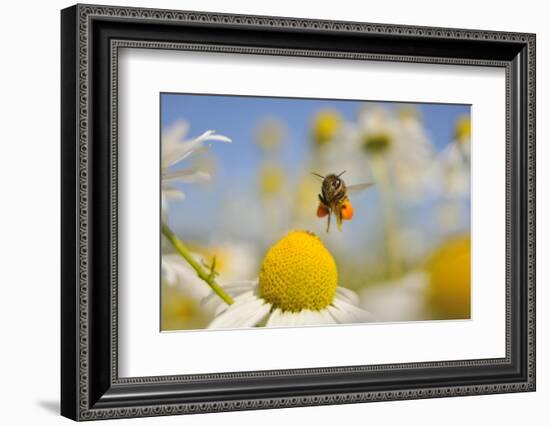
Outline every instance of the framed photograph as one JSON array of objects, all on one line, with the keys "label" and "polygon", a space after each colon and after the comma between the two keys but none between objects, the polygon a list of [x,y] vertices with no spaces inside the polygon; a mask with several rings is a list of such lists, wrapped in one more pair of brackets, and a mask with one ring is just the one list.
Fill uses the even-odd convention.
[{"label": "framed photograph", "polygon": [[61,413],[68,418],[82,420],[473,395],[535,390],[535,38],[534,34],[85,5],[77,5],[61,11],[62,85],[62,305]]}]

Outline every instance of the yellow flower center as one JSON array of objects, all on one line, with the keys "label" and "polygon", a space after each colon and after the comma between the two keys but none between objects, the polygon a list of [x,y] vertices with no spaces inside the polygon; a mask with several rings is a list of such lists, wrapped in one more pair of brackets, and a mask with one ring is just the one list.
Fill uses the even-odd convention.
[{"label": "yellow flower center", "polygon": [[318,113],[315,118],[313,124],[313,139],[318,146],[322,146],[334,139],[342,125],[342,119],[339,113],[334,110],[327,109]]},{"label": "yellow flower center", "polygon": [[411,120],[420,120],[421,118],[421,114],[420,112],[415,106],[411,105],[403,105],[402,107],[398,108],[397,113],[398,117],[402,120],[404,121]]},{"label": "yellow flower center", "polygon": [[455,126],[455,137],[459,142],[467,140],[471,137],[471,121],[469,116],[463,116],[458,119]]},{"label": "yellow flower center", "polygon": [[260,172],[260,187],[262,194],[267,196],[274,195],[278,193],[282,190],[284,182],[284,172],[279,166],[271,164],[266,164]]},{"label": "yellow flower center", "polygon": [[391,143],[392,139],[390,135],[386,133],[376,133],[374,134],[366,135],[363,139],[363,145],[366,150],[370,153],[382,153],[386,151],[389,147]]},{"label": "yellow flower center", "polygon": [[445,242],[437,249],[428,262],[426,269],[430,275],[431,281],[428,293],[428,301],[432,309],[437,313],[440,318],[453,319],[465,319],[470,318],[470,243],[470,238],[466,236],[457,236]]},{"label": "yellow flower center", "polygon": [[182,293],[174,288],[163,283],[162,294],[162,307],[161,330],[178,330],[197,327],[197,323],[201,325],[201,321],[205,320],[201,318],[200,307],[196,301],[189,296]]},{"label": "yellow flower center", "polygon": [[315,234],[303,231],[293,231],[270,248],[264,259],[259,276],[259,286],[261,296],[276,307],[284,311],[298,312],[304,309],[315,310],[321,310],[327,306],[333,301],[337,287],[338,275],[336,264],[332,256]]}]

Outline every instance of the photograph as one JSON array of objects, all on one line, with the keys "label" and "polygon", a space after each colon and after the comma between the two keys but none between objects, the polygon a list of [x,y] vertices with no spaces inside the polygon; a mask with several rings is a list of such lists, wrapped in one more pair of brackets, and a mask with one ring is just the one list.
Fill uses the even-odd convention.
[{"label": "photograph", "polygon": [[471,238],[471,105],[377,100],[356,100],[175,93],[159,94],[160,194],[160,331],[320,326],[390,322],[471,320],[470,242]]}]

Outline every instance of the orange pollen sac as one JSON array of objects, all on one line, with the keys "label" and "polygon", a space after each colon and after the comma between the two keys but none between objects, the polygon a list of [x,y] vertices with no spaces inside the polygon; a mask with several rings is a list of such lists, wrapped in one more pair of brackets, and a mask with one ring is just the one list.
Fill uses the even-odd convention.
[{"label": "orange pollen sac", "polygon": [[321,218],[326,216],[329,214],[329,210],[324,206],[325,205],[319,204],[317,211],[317,217]]},{"label": "orange pollen sac", "polygon": [[342,218],[345,220],[351,220],[354,214],[354,210],[352,205],[350,201],[348,200],[347,200],[343,202],[341,209]]}]

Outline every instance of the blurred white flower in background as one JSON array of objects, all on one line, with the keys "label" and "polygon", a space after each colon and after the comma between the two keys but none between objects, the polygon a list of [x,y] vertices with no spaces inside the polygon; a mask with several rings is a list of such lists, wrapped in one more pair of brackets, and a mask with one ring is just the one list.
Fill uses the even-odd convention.
[{"label": "blurred white flower in background", "polygon": [[[253,277],[257,270],[257,260],[256,251],[253,246],[242,243],[223,242],[203,249],[196,248],[192,256],[199,264],[208,265],[212,263],[212,259],[216,256],[216,270],[218,274],[217,281],[222,287],[228,282],[249,279]],[[167,285],[178,287],[182,289],[194,288],[189,294],[199,301],[212,293],[206,283],[198,277],[196,271],[177,253],[164,253],[162,257],[162,278]]]},{"label": "blurred white flower in background", "polygon": [[204,259],[202,263],[210,263],[213,257],[216,257],[216,270],[219,275],[218,280],[221,284],[237,280],[247,280],[251,279],[257,274],[258,262],[257,250],[255,246],[244,242],[224,241],[211,245],[200,250]]},{"label": "blurred white flower in background", "polygon": [[452,199],[457,198],[470,198],[470,145],[471,126],[469,117],[461,117],[456,124],[454,140],[443,149],[438,157],[438,161],[440,168],[440,181],[441,189],[440,193],[441,197]]},{"label": "blurred white flower in background", "polygon": [[[198,277],[196,272],[192,269],[180,255],[175,253],[171,254],[163,253],[161,261],[161,267],[162,279],[164,283],[171,287],[175,287],[182,293],[197,301],[199,301],[211,293],[210,288]],[[193,254],[193,258],[198,262],[202,262],[203,258],[197,254]]]},{"label": "blurred white flower in background", "polygon": [[[192,270],[184,259],[178,254],[171,254],[163,253],[161,260],[161,280],[162,284],[161,295],[162,310],[161,325],[162,330],[173,330],[193,328],[203,328],[212,320],[217,305],[201,306],[200,301],[213,291],[197,275],[196,271]],[[197,262],[202,259],[195,254],[191,255]]]},{"label": "blurred white flower in background", "polygon": [[[361,145],[357,143],[357,127],[355,123],[346,122],[337,110],[326,109],[318,112],[313,121],[312,128],[313,151],[311,165],[305,169],[310,181],[317,183],[317,181],[311,179],[311,171],[324,175],[346,171],[345,177],[346,182],[355,183],[372,181],[372,176],[369,169],[365,167],[364,154]],[[318,191],[318,184],[316,190]]]},{"label": "blurred white flower in background", "polygon": [[381,173],[376,167],[380,168],[376,161],[379,157],[384,159],[391,184],[399,193],[401,200],[410,201],[416,201],[421,200],[426,191],[430,190],[433,184],[427,171],[434,159],[434,147],[425,130],[419,111],[414,106],[403,106],[395,112],[381,106],[369,104],[365,104],[359,111],[356,128],[354,130],[356,143],[368,154],[371,160],[369,163],[373,170],[374,177]]},{"label": "blurred white flower in background", "polygon": [[429,171],[434,158],[434,148],[424,128],[419,111],[413,106],[401,106],[396,109],[391,109],[379,104],[363,103],[357,115],[356,123],[349,126],[346,132],[347,143],[355,145],[363,164],[362,169],[369,169],[379,197],[380,207],[380,216],[383,223],[385,254],[387,267],[386,276],[393,278],[401,276],[403,268],[403,245],[401,240],[402,212],[408,203],[417,203],[425,199],[433,184]]},{"label": "blurred white flower in background", "polygon": [[279,153],[281,146],[285,141],[288,134],[288,130],[285,123],[275,116],[269,116],[264,118],[259,122],[254,130],[254,142],[260,147],[264,154],[269,155],[276,155]]},{"label": "blurred white flower in background", "polygon": [[412,321],[425,319],[426,306],[425,308],[426,293],[429,283],[429,275],[423,271],[419,270],[410,272],[395,280],[378,284],[374,284],[359,292],[361,307],[371,312],[377,321]]},{"label": "blurred white flower in background", "polygon": [[230,143],[231,139],[225,136],[217,134],[213,130],[209,130],[194,139],[184,140],[188,132],[189,126],[187,122],[181,120],[176,122],[167,129],[162,131],[161,140],[161,162],[162,184],[162,196],[164,205],[167,198],[175,198],[184,199],[184,193],[178,188],[171,185],[174,183],[194,183],[208,181],[212,176],[206,171],[195,168],[186,168],[174,170],[169,170],[174,166],[186,159],[195,152],[206,149],[205,143],[209,141],[217,141]]},{"label": "blurred white flower in background", "polygon": [[425,232],[412,226],[402,226],[399,231],[399,240],[403,247],[402,252],[401,250],[402,259],[406,267],[409,268],[422,262],[425,257],[431,248],[431,243],[426,237]]},{"label": "blurred white flower in background", "polygon": [[432,143],[427,134],[421,119],[420,112],[415,108],[411,106],[401,108],[398,113],[399,119],[399,137],[400,143],[396,144],[396,156],[399,160],[394,163],[397,189],[405,199],[412,201],[421,201],[426,192],[432,190],[434,183],[431,179],[430,175],[426,172],[430,165],[435,159],[435,151]]},{"label": "blurred white flower in background", "polygon": [[470,167],[471,157],[471,122],[469,116],[459,117],[455,125],[455,133],[453,141],[446,146],[438,155],[437,161],[434,165],[432,173],[432,180],[437,183],[438,189],[439,204],[437,208],[438,219],[442,231],[447,234],[455,233],[463,230],[468,223],[466,219],[469,215],[467,210],[471,194],[471,171]]}]

